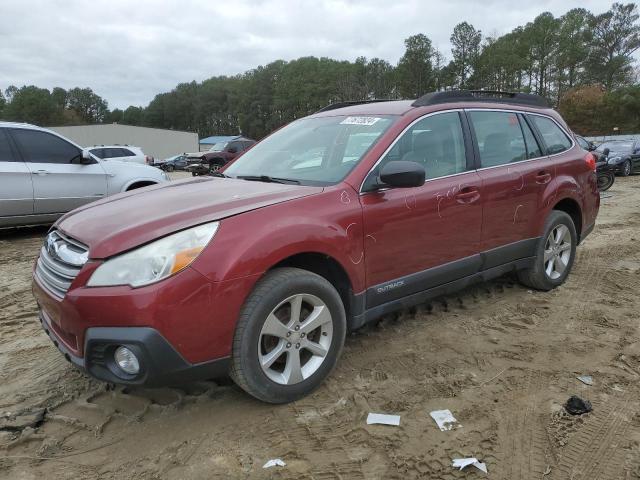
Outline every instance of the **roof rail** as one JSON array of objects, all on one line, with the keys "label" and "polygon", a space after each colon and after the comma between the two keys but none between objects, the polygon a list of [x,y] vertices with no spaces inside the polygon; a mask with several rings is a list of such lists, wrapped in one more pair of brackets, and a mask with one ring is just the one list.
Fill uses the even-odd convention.
[{"label": "roof rail", "polygon": [[549,102],[543,97],[538,95],[516,92],[510,92],[487,90],[450,90],[452,91],[433,92],[425,94],[412,103],[412,106],[417,107],[446,103],[465,102],[478,102],[501,103],[524,105],[542,108],[551,108]]},{"label": "roof rail", "polygon": [[351,101],[337,102],[326,106],[315,112],[316,113],[324,112],[355,105],[391,101],[386,99],[373,99],[371,100],[365,100]]}]

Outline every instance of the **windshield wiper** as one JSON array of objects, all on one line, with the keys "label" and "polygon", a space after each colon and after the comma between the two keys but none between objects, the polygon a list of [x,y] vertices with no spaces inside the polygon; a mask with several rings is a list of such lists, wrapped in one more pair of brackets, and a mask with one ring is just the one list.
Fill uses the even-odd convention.
[{"label": "windshield wiper", "polygon": [[283,178],[277,177],[273,177],[266,175],[240,175],[235,178],[237,178],[252,181],[260,181],[270,183],[295,184],[300,184],[300,181],[293,179]]}]

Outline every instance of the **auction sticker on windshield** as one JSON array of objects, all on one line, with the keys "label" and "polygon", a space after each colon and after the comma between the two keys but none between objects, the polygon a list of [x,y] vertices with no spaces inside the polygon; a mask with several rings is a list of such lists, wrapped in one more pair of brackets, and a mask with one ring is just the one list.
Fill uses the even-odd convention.
[{"label": "auction sticker on windshield", "polygon": [[348,117],[343,120],[340,124],[351,125],[356,125],[369,126],[373,125],[381,119],[377,117],[370,117],[358,116],[356,117]]}]

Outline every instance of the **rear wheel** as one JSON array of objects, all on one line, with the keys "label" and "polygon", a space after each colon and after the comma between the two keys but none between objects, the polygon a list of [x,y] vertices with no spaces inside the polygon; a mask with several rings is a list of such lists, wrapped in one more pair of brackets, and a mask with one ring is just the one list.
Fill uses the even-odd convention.
[{"label": "rear wheel", "polygon": [[577,235],[572,218],[566,212],[553,210],[547,219],[543,236],[541,237],[536,250],[536,257],[532,266],[527,269],[518,272],[519,281],[529,287],[539,290],[548,291],[564,283],[570,271],[573,264],[577,242]]},{"label": "rear wheel", "polygon": [[269,403],[287,403],[303,397],[318,387],[334,368],[341,353],[346,333],[346,315],[340,296],[333,286],[323,277],[307,271],[295,268],[281,268],[268,273],[256,286],[243,306],[236,329],[232,352],[232,377],[239,386],[254,397]]}]

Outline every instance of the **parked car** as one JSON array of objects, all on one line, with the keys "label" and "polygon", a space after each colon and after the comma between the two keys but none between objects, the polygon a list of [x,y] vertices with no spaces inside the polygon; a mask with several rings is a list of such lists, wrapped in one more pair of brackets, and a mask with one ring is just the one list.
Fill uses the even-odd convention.
[{"label": "parked car", "polygon": [[0,228],[52,223],[64,213],[90,202],[114,194],[164,182],[167,178],[165,174],[151,167],[112,160],[101,160],[64,137],[50,130],[27,124],[0,122]]},{"label": "parked car", "polygon": [[251,147],[256,143],[254,140],[243,137],[239,137],[231,141],[214,144],[207,152],[187,153],[190,163],[187,169],[195,176],[217,171]]},{"label": "parked car", "polygon": [[575,135],[575,139],[579,146],[586,150],[591,152],[595,155],[596,165],[597,185],[600,192],[608,190],[615,183],[615,168],[608,164],[607,161],[606,155],[595,152],[597,146],[592,142],[579,135]]},{"label": "parked car", "polygon": [[622,176],[629,176],[635,171],[640,170],[640,141],[629,141],[617,140],[615,141],[608,141],[601,144],[594,151],[605,156],[609,165],[613,167],[616,173]]},{"label": "parked car", "polygon": [[167,159],[163,162],[158,165],[158,167],[167,172],[170,172],[176,170],[185,170],[188,164],[186,154],[182,154],[171,157]]},{"label": "parked car", "polygon": [[102,160],[118,160],[123,162],[127,162],[145,164],[153,164],[153,157],[145,155],[141,148],[133,146],[127,145],[122,146],[118,145],[99,145],[101,146],[88,147],[87,150],[94,156]]},{"label": "parked car", "polygon": [[158,385],[230,374],[240,387],[262,401],[277,403],[295,401],[319,386],[337,364],[347,333],[390,312],[514,271],[525,286],[545,291],[561,286],[571,271],[578,244],[593,230],[599,206],[594,157],[578,147],[564,121],[540,96],[459,91],[431,93],[416,100],[332,105],[276,131],[214,176],[186,180],[93,203],[60,219],[47,237],[34,271],[33,289],[44,327],[66,358],[98,379],[119,384]]}]

